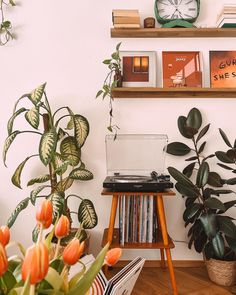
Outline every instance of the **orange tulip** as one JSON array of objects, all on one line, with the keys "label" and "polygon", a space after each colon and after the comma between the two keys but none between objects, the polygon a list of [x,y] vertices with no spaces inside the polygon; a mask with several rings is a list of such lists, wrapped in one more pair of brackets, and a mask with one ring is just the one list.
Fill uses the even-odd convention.
[{"label": "orange tulip", "polygon": [[59,219],[55,227],[55,235],[58,239],[61,238],[65,237],[69,234],[70,224],[69,220],[67,216],[62,215]]},{"label": "orange tulip", "polygon": [[112,266],[116,264],[120,258],[122,254],[122,250],[119,248],[115,248],[113,249],[112,249],[108,251],[106,256],[105,258],[105,262],[108,266]]},{"label": "orange tulip", "polygon": [[4,247],[1,243],[0,245],[0,277],[7,271],[8,267],[8,262],[6,252]]},{"label": "orange tulip", "polygon": [[5,246],[9,243],[10,237],[10,231],[8,227],[6,226],[1,226],[0,229],[0,243],[4,246]]},{"label": "orange tulip", "polygon": [[47,200],[44,200],[37,209],[36,214],[36,219],[41,226],[45,229],[49,228],[52,223],[52,221],[53,207],[51,201]]},{"label": "orange tulip", "polygon": [[22,266],[22,273],[21,271],[23,281],[27,281],[28,275],[30,278],[30,285],[34,285],[44,279],[47,274],[49,266],[49,255],[48,250],[45,244],[41,242],[42,243],[36,244],[27,249],[26,255]]},{"label": "orange tulip", "polygon": [[70,265],[74,265],[79,259],[83,253],[85,247],[85,243],[84,242],[80,243],[80,241],[76,238],[74,238],[65,248],[63,252],[63,260],[65,264]]}]

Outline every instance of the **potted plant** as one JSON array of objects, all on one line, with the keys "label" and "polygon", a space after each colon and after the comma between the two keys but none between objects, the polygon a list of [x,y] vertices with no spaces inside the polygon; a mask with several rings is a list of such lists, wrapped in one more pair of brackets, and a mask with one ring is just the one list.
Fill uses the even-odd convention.
[{"label": "potted plant", "polygon": [[[236,240],[236,227],[232,217],[227,215],[227,211],[236,204],[236,201],[221,201],[220,196],[233,193],[232,189],[224,188],[224,184],[235,184],[235,178],[226,179],[222,179],[220,175],[210,169],[210,159],[215,157],[215,154],[205,155],[205,149],[207,142],[203,140],[210,127],[210,123],[202,128],[202,117],[199,109],[193,108],[186,117],[181,115],[178,119],[178,128],[182,136],[192,142],[192,147],[182,142],[174,142],[167,145],[167,153],[183,157],[189,155],[185,160],[188,164],[181,172],[172,166],[168,168],[169,173],[177,182],[175,185],[176,190],[185,198],[185,209],[183,216],[185,227],[189,226],[188,236],[189,240],[188,246],[191,250],[192,245],[198,253],[203,253],[209,273],[211,279],[220,284],[225,285],[232,285],[235,281]],[[214,262],[221,262],[221,267],[217,269],[218,281],[215,272],[212,273],[213,268],[215,270]],[[225,274],[228,269],[229,273]]]},{"label": "potted plant", "polygon": [[106,128],[111,132],[115,132],[116,135],[119,128],[117,125],[113,124],[113,89],[116,87],[122,87],[122,83],[123,79],[121,72],[121,66],[120,49],[121,43],[118,44],[117,44],[115,52],[111,54],[111,58],[103,60],[103,64],[107,65],[109,71],[103,83],[103,85],[102,89],[97,92],[96,98],[100,97],[101,95],[104,100],[106,97],[109,99],[109,108],[110,106],[109,115],[110,119],[109,120],[109,126]]},{"label": "potted plant", "polygon": [[[77,212],[78,222],[83,225],[83,229],[91,229],[97,225],[97,215],[93,203],[88,199],[84,199],[76,194],[66,194],[66,190],[70,188],[75,181],[87,181],[93,179],[93,174],[87,169],[82,161],[81,152],[83,146],[89,133],[89,124],[86,118],[80,114],[76,114],[67,106],[63,106],[53,112],[50,105],[45,89],[46,83],[41,85],[31,92],[20,97],[17,101],[14,107],[13,113],[7,124],[8,136],[5,141],[3,152],[3,159],[5,166],[7,153],[15,138],[24,134],[35,134],[36,140],[38,140],[38,150],[33,154],[28,156],[19,164],[14,173],[11,180],[16,187],[21,188],[21,176],[25,166],[29,160],[35,159],[46,168],[45,174],[37,176],[27,182],[27,186],[36,186],[31,192],[29,196],[21,201],[16,207],[9,219],[7,224],[10,228],[14,223],[19,213],[27,207],[30,203],[34,206],[39,198],[45,198],[51,200],[53,205],[53,223],[63,214],[67,216],[71,222],[71,212],[68,206],[68,198],[75,197],[80,201]],[[24,118],[31,128],[25,130],[15,129],[14,119],[23,114]],[[34,241],[37,239],[38,230],[37,226],[33,232]],[[25,106],[18,107],[24,100],[27,106],[30,104],[30,109]],[[62,110],[66,112],[61,114]]]}]

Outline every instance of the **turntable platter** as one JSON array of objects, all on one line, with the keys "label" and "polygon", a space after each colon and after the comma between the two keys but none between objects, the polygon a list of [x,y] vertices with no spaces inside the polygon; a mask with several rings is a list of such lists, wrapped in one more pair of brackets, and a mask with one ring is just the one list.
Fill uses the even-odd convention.
[{"label": "turntable platter", "polygon": [[149,182],[153,180],[152,178],[147,176],[133,175],[123,175],[121,176],[115,176],[113,177],[113,181],[119,183],[138,183]]}]

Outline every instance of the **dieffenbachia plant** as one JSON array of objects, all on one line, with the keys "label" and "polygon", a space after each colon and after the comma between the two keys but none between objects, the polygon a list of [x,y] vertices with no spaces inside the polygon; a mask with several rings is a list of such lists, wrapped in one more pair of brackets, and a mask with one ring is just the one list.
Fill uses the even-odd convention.
[{"label": "dieffenbachia plant", "polygon": [[[202,140],[210,128],[210,123],[202,128],[202,115],[198,109],[193,108],[186,117],[181,115],[178,119],[178,127],[179,131],[184,138],[190,140],[193,146],[180,142],[174,142],[167,145],[167,152],[170,154],[183,157],[190,154],[193,154],[184,160],[190,163],[184,168],[182,172],[173,167],[169,167],[168,170],[171,175],[177,182],[175,185],[176,190],[186,199],[185,206],[186,208],[183,214],[183,218],[185,223],[185,227],[191,225],[188,233],[189,241],[188,245],[190,249],[194,245],[195,250],[199,253],[203,252],[206,258],[215,258],[223,260],[235,260],[236,256],[236,227],[232,217],[226,215],[227,211],[236,204],[236,200],[230,201],[221,201],[219,196],[233,193],[232,189],[222,188],[226,184],[235,184],[235,178],[226,179],[222,179],[220,175],[210,169],[209,160],[215,157],[215,154],[204,155],[207,142]],[[219,159],[219,152],[216,153]]]},{"label": "dieffenbachia plant", "polygon": [[[54,223],[61,214],[67,215],[71,219],[71,213],[76,213],[80,224],[86,229],[91,229],[97,225],[97,215],[93,203],[88,199],[84,199],[77,195],[73,194],[66,195],[66,190],[70,188],[75,181],[87,181],[92,179],[93,175],[85,166],[81,158],[81,150],[89,133],[89,124],[86,118],[80,114],[76,114],[67,106],[61,107],[53,112],[49,103],[45,90],[46,82],[31,92],[20,97],[17,101],[14,107],[13,113],[7,124],[8,136],[5,141],[3,153],[3,159],[5,166],[7,153],[15,138],[21,135],[34,134],[38,144],[38,150],[33,154],[26,157],[17,167],[12,177],[12,182],[16,187],[21,188],[21,176],[24,168],[27,162],[36,158],[45,168],[45,174],[36,176],[28,181],[27,186],[38,185],[31,191],[30,195],[19,203],[10,217],[7,224],[10,228],[14,223],[19,213],[27,207],[30,202],[34,206],[38,198],[47,198],[52,201],[54,209]],[[29,125],[29,130],[23,130],[15,129],[14,121],[19,115],[24,115],[24,119]],[[71,212],[67,205],[69,197],[76,197],[80,202],[77,212]],[[27,105],[31,104],[30,108],[19,105],[26,100]],[[64,110],[66,113],[61,114]]]},{"label": "dieffenbachia plant", "polygon": [[12,0],[5,0],[7,1],[0,0],[0,46],[2,46],[6,44],[12,39],[13,39],[13,36],[11,32],[12,26],[10,21],[5,19],[5,7],[8,6],[14,6],[16,5],[14,1]]}]

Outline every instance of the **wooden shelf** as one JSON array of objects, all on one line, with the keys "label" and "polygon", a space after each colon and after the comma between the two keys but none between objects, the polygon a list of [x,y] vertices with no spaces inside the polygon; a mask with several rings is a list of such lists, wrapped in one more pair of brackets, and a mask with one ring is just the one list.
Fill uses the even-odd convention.
[{"label": "wooden shelf", "polygon": [[236,98],[236,88],[165,88],[143,87],[131,87],[127,88],[124,87],[120,88],[115,88],[113,91],[113,97],[116,98],[196,98]]},{"label": "wooden shelf", "polygon": [[[170,237],[168,235],[169,242],[167,246],[164,246],[164,243],[163,243],[161,231],[158,231],[157,234],[157,242],[155,243],[125,243],[124,245],[120,245],[119,240],[119,230],[117,227],[115,230],[114,228],[113,239],[113,240],[111,244],[111,248],[114,248],[118,247],[126,249],[171,249],[175,247],[175,246]],[[108,229],[105,229],[102,241],[102,247],[104,247],[106,245],[107,241]]]},{"label": "wooden shelf", "polygon": [[196,37],[203,38],[207,38],[211,37],[215,38],[224,37],[224,38],[229,37],[236,37],[236,28],[163,28],[143,29],[145,28],[139,29],[117,29],[111,28],[111,37],[114,38],[198,38]]},{"label": "wooden shelf", "polygon": [[128,191],[130,192],[115,192],[111,190],[107,189],[103,189],[102,193],[100,194],[103,196],[107,196],[116,195],[121,196],[125,195],[130,196],[128,195],[137,196],[149,195],[151,196],[161,194],[163,196],[175,196],[175,192],[171,190],[167,190],[164,192],[134,192]]}]

